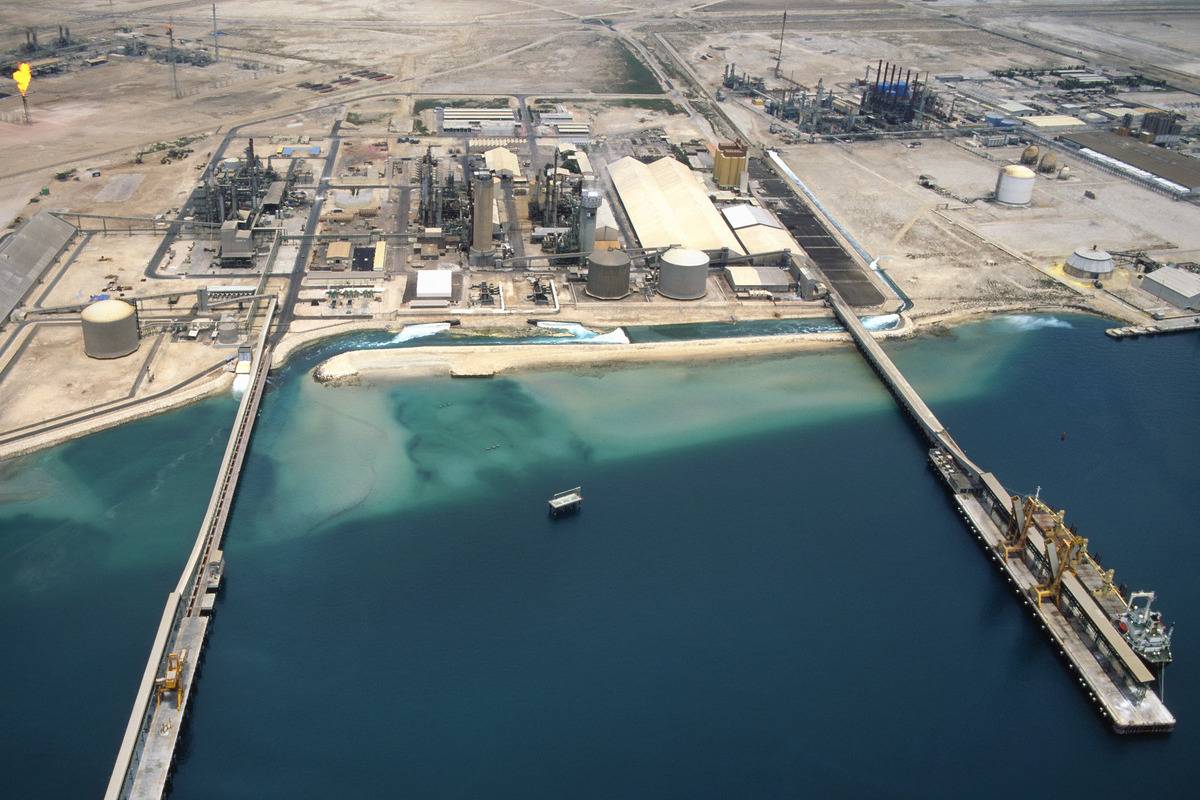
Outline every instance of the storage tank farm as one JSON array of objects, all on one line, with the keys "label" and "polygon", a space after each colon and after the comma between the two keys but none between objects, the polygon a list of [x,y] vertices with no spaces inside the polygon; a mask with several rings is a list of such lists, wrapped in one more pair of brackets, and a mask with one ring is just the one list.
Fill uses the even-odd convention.
[{"label": "storage tank farm", "polygon": [[596,250],[589,255],[586,289],[586,293],[593,298],[604,300],[616,300],[626,297],[630,292],[630,258],[624,250]]},{"label": "storage tank farm", "polygon": [[1013,164],[1002,167],[998,176],[995,192],[995,199],[999,204],[1014,206],[1021,206],[1028,205],[1032,199],[1032,194],[1036,176],[1032,170],[1025,166]]},{"label": "storage tank farm", "polygon": [[84,309],[81,315],[85,355],[98,359],[111,359],[125,356],[137,350],[139,345],[138,319],[135,307],[121,300],[106,299],[91,304]]},{"label": "storage tank farm", "polygon": [[706,294],[709,263],[709,257],[703,251],[683,248],[672,248],[662,255],[660,262],[658,291],[666,297],[678,300],[694,300],[703,298]]}]

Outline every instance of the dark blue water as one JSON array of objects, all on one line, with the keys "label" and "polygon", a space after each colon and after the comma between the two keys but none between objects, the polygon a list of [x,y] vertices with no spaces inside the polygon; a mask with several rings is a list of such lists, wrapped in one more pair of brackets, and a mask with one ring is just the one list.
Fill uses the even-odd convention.
[{"label": "dark blue water", "polygon": [[229,433],[235,402],[222,398],[90,436],[5,467],[0,479],[0,617],[3,656],[0,689],[0,764],[3,768],[2,796],[17,798],[96,797],[103,793],[168,592],[173,589],[196,534]]},{"label": "dark blue water", "polygon": [[[1159,590],[1161,607],[1179,626],[1166,700],[1182,724],[1168,738],[1136,739],[1111,735],[959,521],[925,463],[925,449],[862,363],[851,353],[809,355],[748,366],[712,365],[476,382],[435,381],[359,390],[312,389],[295,366],[274,379],[227,541],[228,584],[220,601],[173,797],[415,796],[420,797],[961,797],[1027,793],[1191,796],[1197,745],[1195,514],[1200,432],[1194,411],[1200,336],[1110,343],[1100,321],[1071,316],[1064,327],[1001,319],[888,347],[963,445],[1016,492],[1041,487],[1131,587]],[[210,403],[157,419],[174,433],[134,425],[77,443],[36,465],[60,483],[65,473],[105,499],[45,520],[0,516],[5,558],[0,632],[29,658],[7,659],[3,707],[22,723],[6,726],[3,755],[15,796],[92,796],[104,784],[163,597],[184,560],[220,454],[199,431],[218,435],[228,407]],[[103,652],[98,692],[63,691],[40,728],[30,721],[78,664],[54,661],[79,653]],[[583,482],[588,500],[581,516],[553,525],[542,515],[547,494]],[[146,490],[152,480],[193,515],[168,535],[153,522],[171,516]],[[145,452],[148,429],[163,442],[111,475],[111,453]],[[191,444],[196,458],[174,468],[171,435]],[[55,541],[63,526],[81,531],[73,541]],[[28,497],[0,509],[27,509]]]}]

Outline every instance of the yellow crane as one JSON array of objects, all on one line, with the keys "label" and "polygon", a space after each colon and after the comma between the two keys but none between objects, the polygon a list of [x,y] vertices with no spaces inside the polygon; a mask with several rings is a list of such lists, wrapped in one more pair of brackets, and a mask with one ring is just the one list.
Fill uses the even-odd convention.
[{"label": "yellow crane", "polygon": [[188,653],[187,648],[179,651],[169,653],[167,657],[167,669],[165,675],[155,679],[156,699],[156,707],[160,705],[164,694],[174,692],[177,711],[181,708],[182,700],[182,689],[183,685],[182,676]]},{"label": "yellow crane", "polygon": [[1020,497],[1013,495],[1011,499],[1013,513],[1005,537],[1007,543],[1001,542],[1004,558],[1009,559],[1020,554],[1025,548],[1029,529],[1033,524],[1033,515],[1036,509],[1035,503],[1041,502],[1032,497],[1027,497],[1022,505]]},{"label": "yellow crane", "polygon": [[1073,571],[1087,556],[1087,539],[1073,532],[1063,524],[1063,515],[1061,511],[1055,518],[1053,526],[1043,533],[1046,545],[1046,555],[1050,565],[1050,575],[1047,581],[1035,588],[1037,602],[1039,607],[1045,599],[1052,599],[1056,605],[1060,599],[1062,579],[1068,571]]}]

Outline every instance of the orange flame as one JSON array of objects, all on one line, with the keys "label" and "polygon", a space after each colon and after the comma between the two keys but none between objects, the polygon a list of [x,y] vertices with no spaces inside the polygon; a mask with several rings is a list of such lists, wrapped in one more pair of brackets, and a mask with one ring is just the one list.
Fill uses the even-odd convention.
[{"label": "orange flame", "polygon": [[12,78],[16,83],[21,96],[25,96],[27,92],[32,76],[29,63],[21,62],[16,70],[12,74]]}]

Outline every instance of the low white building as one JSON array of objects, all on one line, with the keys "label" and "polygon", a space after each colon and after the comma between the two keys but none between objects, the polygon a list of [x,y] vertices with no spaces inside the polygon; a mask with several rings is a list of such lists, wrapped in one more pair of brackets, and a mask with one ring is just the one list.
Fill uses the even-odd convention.
[{"label": "low white building", "polygon": [[452,300],[453,271],[448,269],[423,270],[417,275],[416,300]]},{"label": "low white building", "polygon": [[1182,309],[1189,310],[1200,310],[1200,275],[1177,267],[1163,267],[1144,275],[1142,279],[1142,289]]}]

